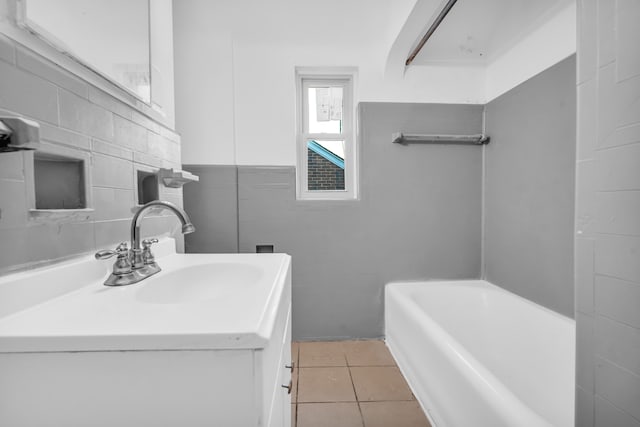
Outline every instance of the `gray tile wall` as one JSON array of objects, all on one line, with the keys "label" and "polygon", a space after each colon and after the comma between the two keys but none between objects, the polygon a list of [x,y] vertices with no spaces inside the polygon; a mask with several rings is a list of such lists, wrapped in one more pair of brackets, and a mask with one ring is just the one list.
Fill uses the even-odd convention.
[{"label": "gray tile wall", "polygon": [[575,56],[571,56],[487,104],[485,112],[485,128],[492,141],[485,147],[485,241],[484,250],[485,276],[488,281],[570,317],[574,317],[573,251],[576,97]]},{"label": "gray tile wall", "polygon": [[[135,191],[135,169],[153,170],[162,167],[180,168],[180,139],[178,135],[142,114],[137,110],[85,82],[54,64],[0,35],[0,115],[21,116],[35,120],[41,124],[41,137],[44,143],[89,155],[91,166],[93,211],[85,214],[56,219],[35,218],[29,215],[25,171],[22,165],[22,153],[0,153],[0,274],[52,262],[75,255],[114,245],[129,238],[129,222],[136,204]],[[143,235],[153,235],[176,229],[177,223],[172,217],[160,213],[143,224]],[[182,190],[161,187],[161,198],[182,205]]]},{"label": "gray tile wall", "polygon": [[187,167],[201,176],[201,182],[185,189],[185,205],[197,218],[209,216],[212,228],[187,238],[187,247],[200,251],[232,251],[236,248],[230,236],[239,228],[239,251],[255,253],[256,245],[273,244],[276,252],[287,252],[293,256],[293,335],[295,339],[365,338],[383,336],[383,287],[388,281],[397,280],[478,278],[480,274],[482,148],[472,146],[403,146],[391,143],[392,132],[468,134],[480,133],[482,129],[482,105],[452,105],[365,103],[360,105],[360,167],[361,199],[356,201],[296,201],[295,167],[239,167],[237,179],[238,191],[238,222],[234,222],[232,212],[233,190],[220,185],[226,180],[232,186],[233,174],[219,166]]},{"label": "gray tile wall", "polygon": [[578,427],[607,426],[640,427],[640,171],[640,54],[637,43],[640,38],[640,2],[633,0],[579,0],[578,5],[579,29],[578,52],[578,132],[575,253],[577,344],[577,423]]}]

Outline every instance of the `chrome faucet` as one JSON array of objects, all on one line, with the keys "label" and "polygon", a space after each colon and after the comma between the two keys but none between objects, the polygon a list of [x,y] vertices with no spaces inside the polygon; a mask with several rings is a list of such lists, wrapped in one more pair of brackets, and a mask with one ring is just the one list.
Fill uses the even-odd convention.
[{"label": "chrome faucet", "polygon": [[101,260],[110,258],[117,255],[117,260],[113,267],[113,272],[105,282],[105,286],[121,286],[136,283],[160,271],[151,250],[151,245],[158,242],[158,239],[146,239],[140,242],[140,227],[144,212],[155,206],[170,210],[178,217],[182,225],[181,233],[186,234],[194,232],[195,228],[184,210],[169,202],[157,200],[148,203],[141,207],[134,215],[131,225],[131,249],[129,249],[126,242],[119,244],[115,250],[104,250],[96,253],[95,258]]}]

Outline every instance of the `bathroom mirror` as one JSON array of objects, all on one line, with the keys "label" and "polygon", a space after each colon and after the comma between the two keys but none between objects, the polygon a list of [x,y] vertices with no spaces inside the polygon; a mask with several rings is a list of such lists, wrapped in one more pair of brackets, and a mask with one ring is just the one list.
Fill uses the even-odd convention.
[{"label": "bathroom mirror", "polygon": [[23,26],[60,51],[135,95],[146,103],[150,103],[151,98],[150,55],[149,0],[22,0],[23,10]]}]

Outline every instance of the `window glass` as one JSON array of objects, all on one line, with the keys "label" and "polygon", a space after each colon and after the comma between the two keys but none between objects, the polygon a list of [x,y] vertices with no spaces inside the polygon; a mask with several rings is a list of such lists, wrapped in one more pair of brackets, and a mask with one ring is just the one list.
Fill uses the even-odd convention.
[{"label": "window glass", "polygon": [[308,133],[319,134],[319,133],[340,134],[342,130],[343,92],[343,87],[310,87],[307,89],[308,113]]},{"label": "window glass", "polygon": [[337,141],[307,140],[307,183],[309,191],[328,191],[345,190],[345,152],[344,141]]}]

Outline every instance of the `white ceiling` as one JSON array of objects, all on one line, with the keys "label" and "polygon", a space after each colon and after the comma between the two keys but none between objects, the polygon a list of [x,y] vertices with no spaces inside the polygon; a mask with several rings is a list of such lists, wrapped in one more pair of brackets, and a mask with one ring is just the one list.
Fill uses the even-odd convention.
[{"label": "white ceiling", "polygon": [[[414,65],[442,64],[455,64],[482,65],[488,63],[527,36],[561,8],[575,0],[458,0],[436,31],[427,42],[413,62]],[[433,17],[425,17],[429,25],[433,21]]]}]

